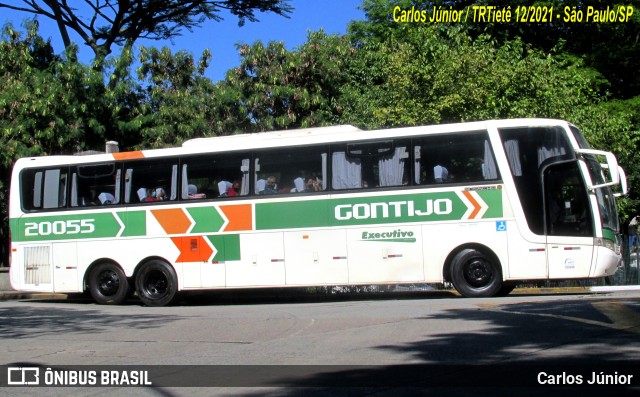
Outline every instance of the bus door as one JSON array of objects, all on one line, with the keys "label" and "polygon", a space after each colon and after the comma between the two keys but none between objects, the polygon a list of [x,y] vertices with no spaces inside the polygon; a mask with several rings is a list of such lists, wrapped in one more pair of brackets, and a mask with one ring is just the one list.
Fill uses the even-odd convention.
[{"label": "bus door", "polygon": [[592,213],[585,183],[580,171],[578,161],[572,160],[552,164],[542,170],[543,174],[545,218],[545,226],[548,274],[548,278],[581,278],[589,276],[593,255],[594,230]]}]

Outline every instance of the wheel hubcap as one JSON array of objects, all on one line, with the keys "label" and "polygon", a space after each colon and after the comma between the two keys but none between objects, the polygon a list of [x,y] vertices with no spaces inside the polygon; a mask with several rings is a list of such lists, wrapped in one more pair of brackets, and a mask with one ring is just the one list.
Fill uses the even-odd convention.
[{"label": "wheel hubcap", "polygon": [[98,279],[98,283],[99,289],[102,294],[106,296],[111,296],[117,293],[120,285],[120,281],[118,276],[113,270],[107,270],[100,273]]},{"label": "wheel hubcap", "polygon": [[158,271],[154,271],[149,273],[146,278],[145,286],[145,290],[149,296],[156,297],[162,296],[167,293],[168,287],[168,283],[167,278],[163,273]]},{"label": "wheel hubcap", "polygon": [[465,266],[465,278],[469,283],[471,285],[475,287],[483,287],[487,285],[492,278],[493,273],[489,264],[484,260],[480,258],[476,258],[468,262]]}]

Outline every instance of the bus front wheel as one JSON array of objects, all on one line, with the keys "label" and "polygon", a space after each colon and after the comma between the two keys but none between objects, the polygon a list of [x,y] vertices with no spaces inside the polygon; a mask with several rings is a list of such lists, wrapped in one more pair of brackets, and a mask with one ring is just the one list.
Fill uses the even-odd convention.
[{"label": "bus front wheel", "polygon": [[170,304],[177,294],[178,282],[176,274],[172,266],[165,262],[160,260],[152,260],[142,265],[136,275],[135,281],[137,294],[140,300],[147,306],[164,306]]},{"label": "bus front wheel", "polygon": [[466,297],[487,297],[494,296],[499,292],[502,287],[502,276],[499,263],[495,260],[481,251],[476,249],[464,249],[455,256],[451,264],[451,278],[454,286],[459,293]]},{"label": "bus front wheel", "polygon": [[119,266],[113,263],[106,262],[97,265],[90,271],[88,281],[90,294],[98,304],[106,304],[116,305],[122,303],[127,297],[129,290],[129,284],[125,274]]}]

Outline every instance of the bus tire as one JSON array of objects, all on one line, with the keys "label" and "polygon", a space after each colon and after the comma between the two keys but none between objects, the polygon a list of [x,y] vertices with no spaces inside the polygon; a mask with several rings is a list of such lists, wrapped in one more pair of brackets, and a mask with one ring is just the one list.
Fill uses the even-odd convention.
[{"label": "bus tire", "polygon": [[178,287],[178,282],[176,274],[172,266],[165,262],[160,260],[151,260],[141,266],[135,277],[136,291],[139,298],[146,306],[165,306],[170,304],[176,296]]},{"label": "bus tire", "polygon": [[502,275],[499,263],[479,250],[475,249],[464,249],[455,255],[451,264],[451,279],[456,290],[462,295],[466,297],[489,297],[494,296],[499,292],[502,287]]},{"label": "bus tire", "polygon": [[129,283],[123,270],[116,264],[108,262],[104,262],[99,264],[92,269],[88,276],[89,292],[96,303],[106,305],[116,305],[121,303],[127,298],[129,291]]}]

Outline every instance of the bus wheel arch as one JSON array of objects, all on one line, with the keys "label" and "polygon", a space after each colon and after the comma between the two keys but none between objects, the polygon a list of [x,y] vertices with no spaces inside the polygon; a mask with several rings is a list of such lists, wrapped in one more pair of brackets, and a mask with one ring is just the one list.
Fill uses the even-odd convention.
[{"label": "bus wheel arch", "polygon": [[89,267],[85,275],[85,283],[87,289],[96,303],[106,305],[116,305],[120,304],[128,297],[130,290],[130,285],[129,280],[122,268],[118,263],[112,260],[103,258],[95,261]]},{"label": "bus wheel arch", "polygon": [[140,263],[137,267],[134,274],[135,288],[138,298],[147,306],[165,306],[170,304],[176,297],[178,290],[178,281],[177,274],[173,266],[167,261],[159,257],[150,257]]},{"label": "bus wheel arch", "polygon": [[495,253],[487,247],[479,244],[472,244],[459,247],[451,252],[447,258],[443,272],[444,281],[452,282],[456,290],[462,295],[466,297],[486,297],[497,296],[503,287],[503,275],[501,262]]}]

